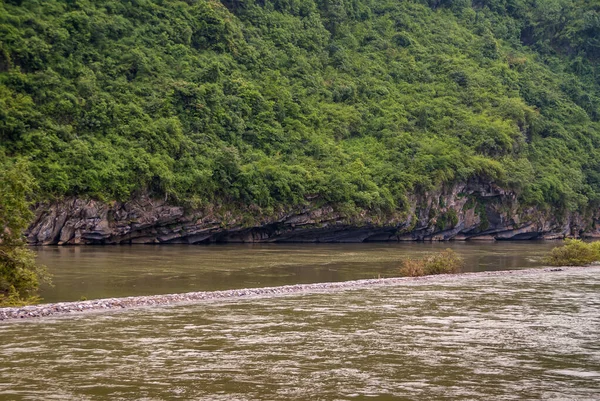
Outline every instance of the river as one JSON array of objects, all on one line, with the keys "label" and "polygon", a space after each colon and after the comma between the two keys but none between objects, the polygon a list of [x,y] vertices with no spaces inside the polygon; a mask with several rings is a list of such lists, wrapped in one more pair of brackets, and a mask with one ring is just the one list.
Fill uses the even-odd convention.
[{"label": "river", "polygon": [[[233,299],[167,307],[143,308],[0,324],[0,399],[15,400],[243,400],[488,399],[501,400],[544,399],[595,400],[600,392],[600,267],[521,275],[457,276],[447,279],[420,280],[387,286],[297,295]],[[334,253],[329,246],[298,249],[296,255],[285,259],[284,252],[268,247],[199,248],[190,250],[190,256],[216,277],[226,277],[205,285],[221,286],[231,276],[230,287],[243,285],[252,272],[275,272],[257,280],[257,284],[326,278],[356,278],[354,270],[363,267],[369,275],[386,273],[396,247],[343,245]],[[505,254],[503,267],[523,268],[539,262],[539,245],[529,243],[528,247],[513,243],[495,248],[493,243],[455,249],[471,261],[479,261],[481,266],[467,266],[474,271],[483,269],[490,253]],[[49,260],[52,253],[71,252],[81,255],[103,253],[122,261],[128,255],[127,247],[102,248],[48,249],[40,258]],[[135,248],[137,264],[142,252],[167,262],[183,248]],[[414,244],[402,249],[402,254],[425,252],[428,245]],[[289,275],[289,271],[301,271],[305,265],[324,276]],[[127,277],[128,267],[124,262],[113,269],[115,273]],[[313,267],[310,260],[319,260],[323,254],[331,258]],[[265,256],[249,264],[248,253]],[[364,259],[346,266],[352,259],[346,252]],[[231,274],[236,268],[247,267],[246,274]],[[222,267],[210,269],[212,258]],[[171,271],[192,271],[179,265]]]},{"label": "river", "polygon": [[162,245],[46,247],[36,248],[39,261],[47,266],[53,277],[54,287],[43,286],[41,294],[46,302],[71,301],[84,297],[88,299],[217,290],[337,281],[397,276],[401,258],[420,257],[428,253],[450,248],[465,258],[465,271],[505,270],[539,267],[546,252],[561,243],[550,241],[520,242],[382,243],[340,244],[266,244],[197,246],[181,245]]}]

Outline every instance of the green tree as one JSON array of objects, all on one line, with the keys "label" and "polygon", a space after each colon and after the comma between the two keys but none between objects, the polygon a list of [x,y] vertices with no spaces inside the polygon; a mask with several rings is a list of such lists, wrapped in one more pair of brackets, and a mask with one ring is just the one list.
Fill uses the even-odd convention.
[{"label": "green tree", "polygon": [[15,0],[0,3],[0,147],[11,159],[26,158],[39,185],[39,199],[45,201],[67,196],[88,197],[106,201],[127,200],[145,193],[184,204],[250,205],[261,208],[287,209],[308,203],[325,202],[348,209],[350,205],[374,214],[404,211],[409,195],[470,179],[492,181],[514,191],[524,204],[563,213],[565,209],[587,213],[600,207],[600,2],[587,0],[260,0],[121,1]]},{"label": "green tree", "polygon": [[34,252],[28,249],[23,238],[23,233],[32,217],[32,213],[30,209],[35,182],[24,160],[13,162],[9,161],[0,153],[0,306],[12,306],[39,302],[38,291],[40,282],[49,280],[45,267],[36,263]]}]

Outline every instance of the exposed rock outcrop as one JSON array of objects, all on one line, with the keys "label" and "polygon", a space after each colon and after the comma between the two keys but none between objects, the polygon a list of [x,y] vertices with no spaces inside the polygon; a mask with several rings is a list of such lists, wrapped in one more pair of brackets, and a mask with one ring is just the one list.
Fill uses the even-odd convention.
[{"label": "exposed rock outcrop", "polygon": [[439,240],[498,240],[549,239],[586,236],[600,238],[600,211],[586,216],[574,213],[555,216],[552,212],[520,207],[514,193],[490,184],[470,181],[440,190],[410,197],[411,208],[407,213],[383,220],[379,217],[375,218],[365,211],[357,216],[348,217],[330,205],[320,206],[313,204],[264,217],[250,210],[229,211],[222,207],[189,210],[144,196],[128,202],[109,203],[78,198],[70,198],[50,204],[39,205],[36,211],[36,218],[26,233],[30,244],[115,244],[144,243],[181,243],[190,244],[216,242],[341,242]]}]

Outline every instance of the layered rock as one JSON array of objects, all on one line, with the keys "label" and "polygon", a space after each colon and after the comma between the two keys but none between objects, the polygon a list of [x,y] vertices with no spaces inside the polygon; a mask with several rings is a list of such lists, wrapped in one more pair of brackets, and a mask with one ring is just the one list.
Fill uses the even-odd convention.
[{"label": "layered rock", "polygon": [[164,201],[143,196],[128,202],[115,202],[109,203],[79,198],[70,198],[39,206],[36,211],[36,218],[26,233],[30,244],[89,244],[178,243],[191,244],[217,242],[340,242],[440,240],[503,240],[548,239],[587,236],[600,238],[600,211],[585,216],[575,213],[556,215],[551,212],[521,207],[514,193],[488,183],[470,182],[410,197],[408,212],[383,219],[379,216],[374,217],[366,211],[349,217],[330,205],[312,204],[263,216],[250,209],[217,207],[189,210]]}]

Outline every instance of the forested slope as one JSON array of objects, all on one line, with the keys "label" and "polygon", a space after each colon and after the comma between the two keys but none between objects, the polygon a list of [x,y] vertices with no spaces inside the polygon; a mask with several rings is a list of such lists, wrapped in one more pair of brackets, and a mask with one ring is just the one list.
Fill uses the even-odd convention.
[{"label": "forested slope", "polygon": [[90,197],[105,201],[126,200],[146,192],[174,203],[192,206],[222,203],[251,205],[264,213],[309,202],[334,205],[344,210],[367,210],[380,215],[407,210],[407,195],[477,178],[516,192],[522,205],[567,211],[594,209],[600,204],[600,4],[595,0],[412,0],[222,0],[155,1],[146,0],[13,0],[0,3],[0,162],[6,164],[25,157],[41,188],[41,200],[69,196]]}]

